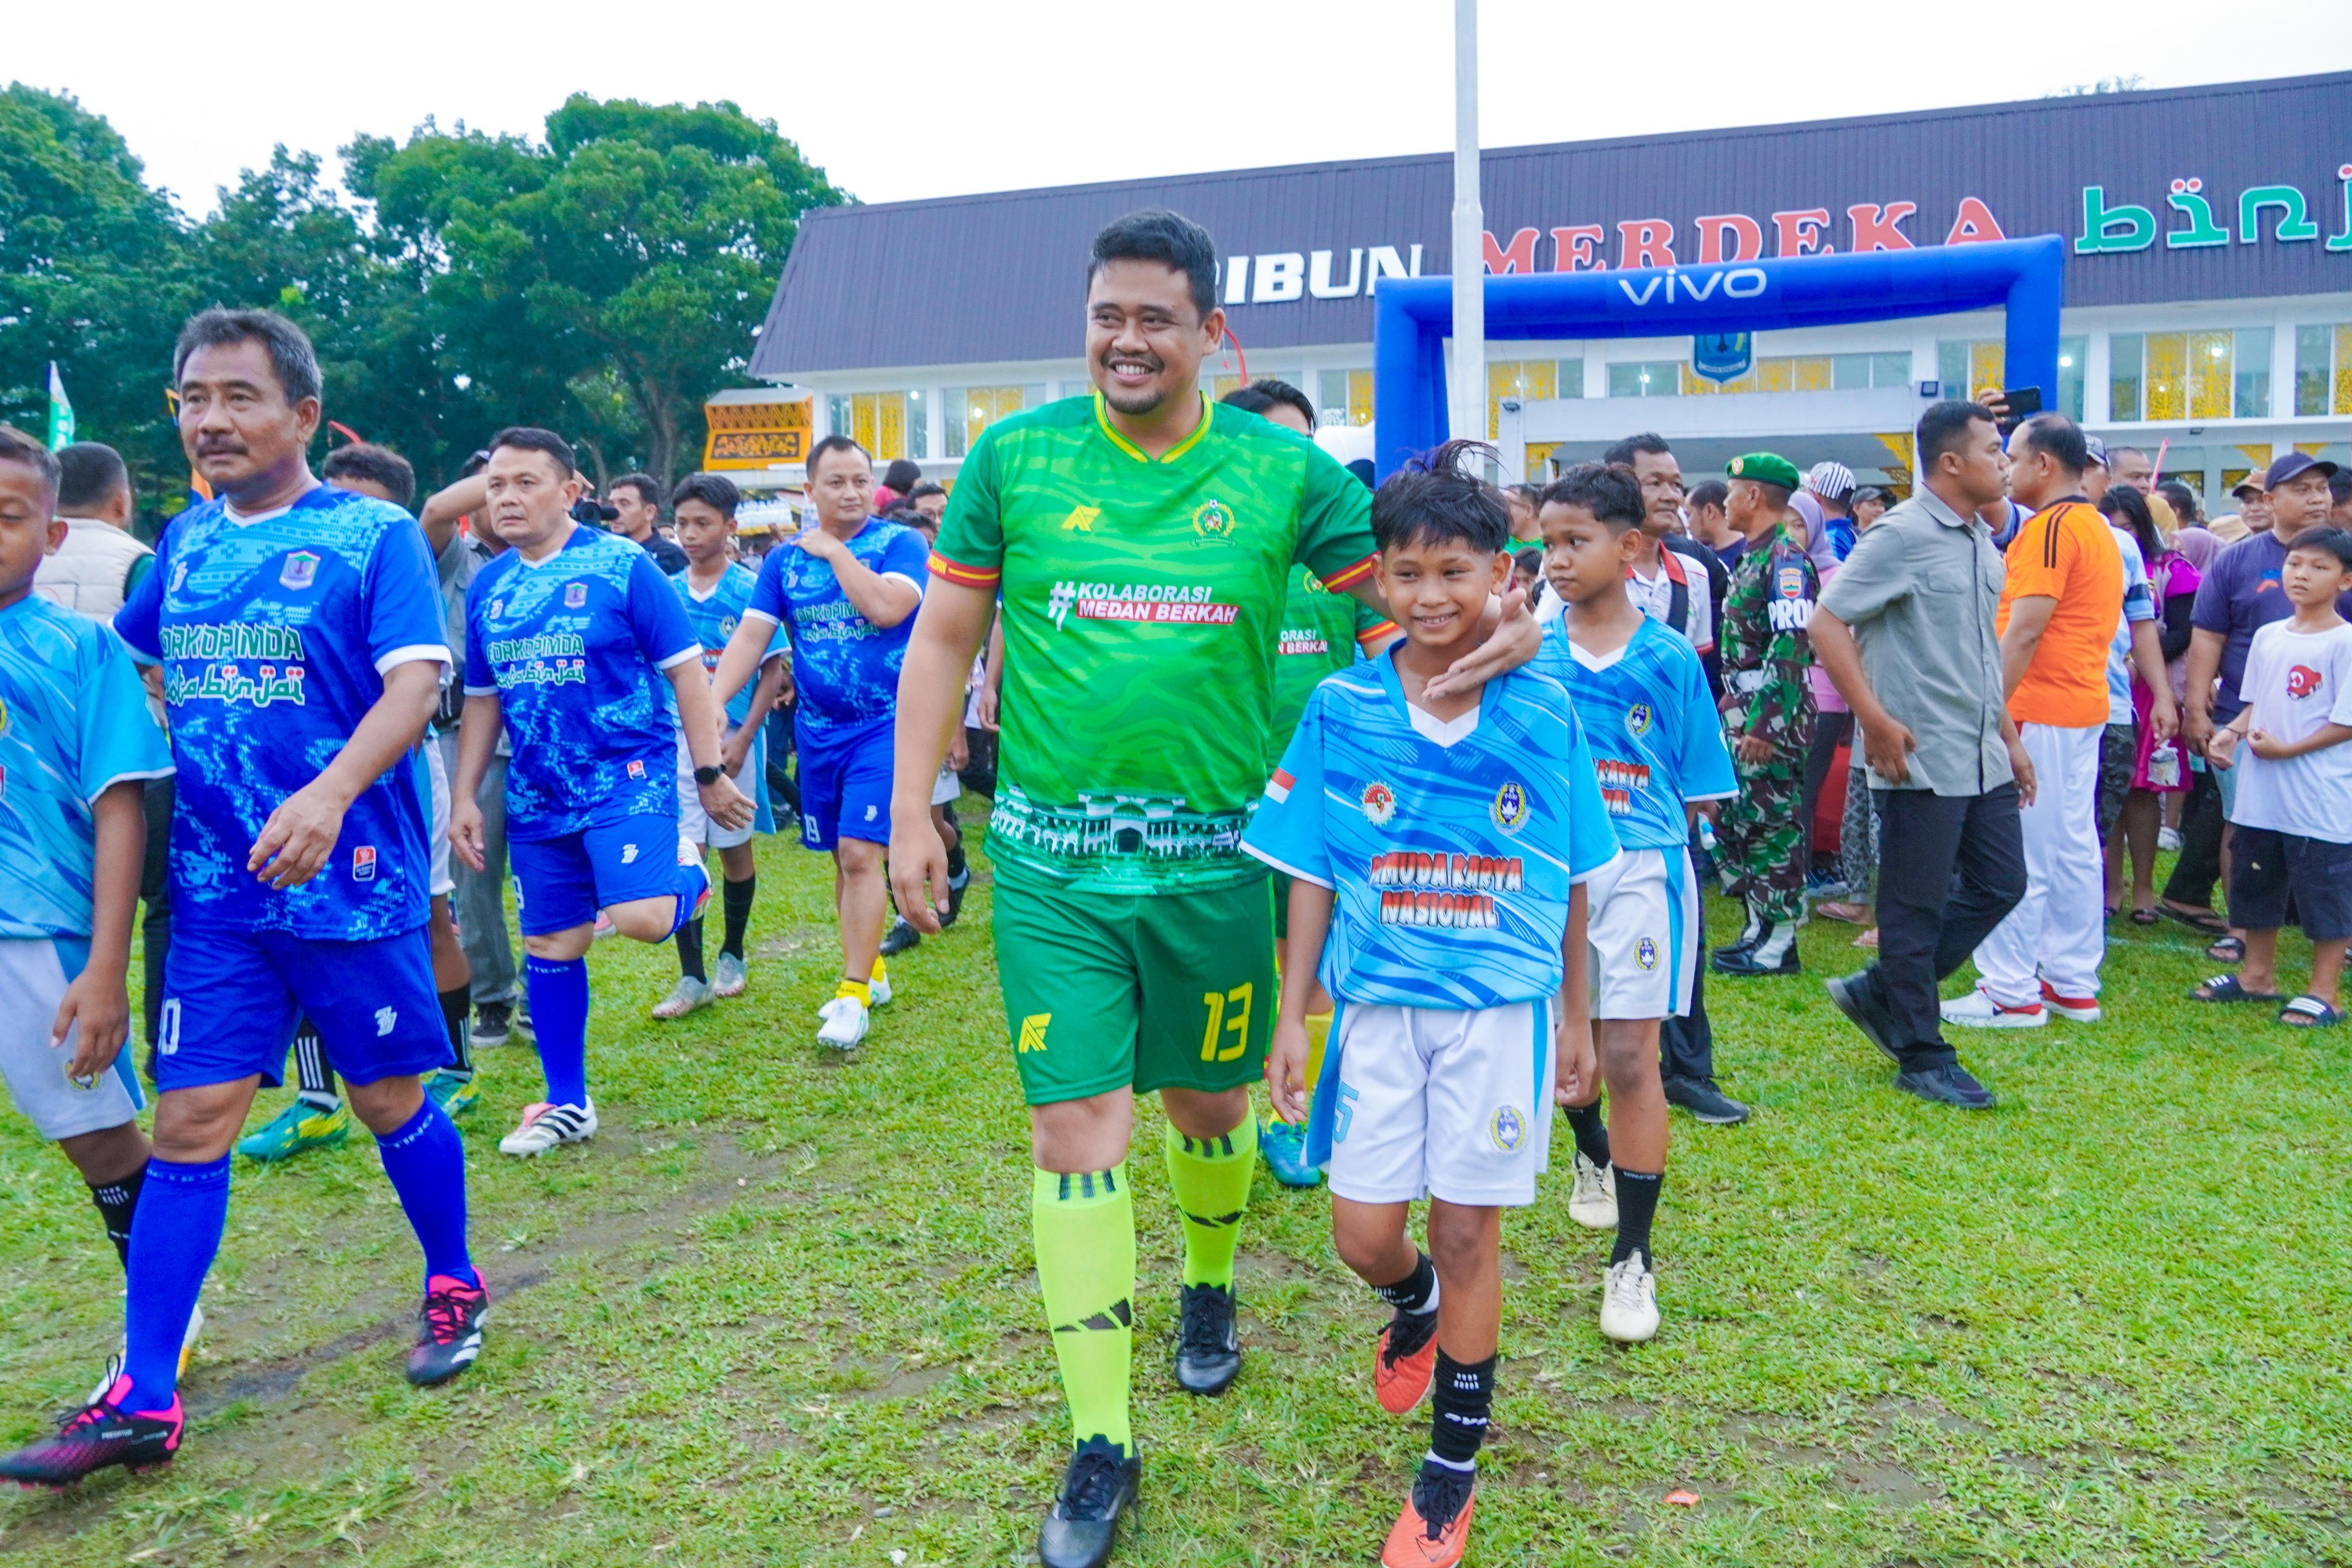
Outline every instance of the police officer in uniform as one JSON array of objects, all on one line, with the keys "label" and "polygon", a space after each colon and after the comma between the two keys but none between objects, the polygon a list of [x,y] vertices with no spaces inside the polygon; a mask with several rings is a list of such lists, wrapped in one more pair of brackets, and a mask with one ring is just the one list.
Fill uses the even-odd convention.
[{"label": "police officer in uniform", "polygon": [[1738,976],[1797,973],[1801,966],[1794,938],[1804,913],[1807,824],[1801,820],[1804,769],[1816,712],[1809,675],[1812,658],[1807,629],[1819,591],[1818,574],[1802,540],[1791,537],[1787,522],[1790,498],[1802,482],[1794,466],[1776,454],[1737,457],[1727,467],[1727,520],[1749,542],[1733,572],[1718,633],[1725,687],[1723,708],[1741,791],[1726,807],[1718,829],[1718,853],[1731,872],[1727,891],[1745,903],[1747,921],[1739,941],[1715,952],[1712,965],[1719,973]]}]

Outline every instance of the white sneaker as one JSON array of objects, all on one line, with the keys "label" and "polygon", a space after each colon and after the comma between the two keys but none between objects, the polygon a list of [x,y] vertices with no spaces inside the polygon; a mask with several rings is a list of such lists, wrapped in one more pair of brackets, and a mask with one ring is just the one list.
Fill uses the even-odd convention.
[{"label": "white sneaker", "polygon": [[1654,1279],[1642,1252],[1637,1249],[1627,1260],[1611,1267],[1605,1280],[1599,1323],[1602,1335],[1620,1343],[1639,1343],[1654,1338],[1661,1323],[1655,1299]]},{"label": "white sneaker", "polygon": [[651,1008],[651,1016],[656,1019],[676,1019],[709,1005],[716,993],[710,983],[681,975],[669,994]]},{"label": "white sneaker", "polygon": [[2180,833],[2177,828],[2169,826],[2160,826],[2158,837],[2158,847],[2160,852],[2179,853],[2182,843]]},{"label": "white sneaker", "polygon": [[1574,1155],[1574,1184],[1569,1204],[1570,1217],[1579,1226],[1591,1230],[1613,1230],[1619,1222],[1612,1169],[1596,1166],[1580,1152]]},{"label": "white sneaker", "polygon": [[526,1106],[521,1122],[515,1131],[499,1141],[500,1152],[521,1157],[538,1156],[562,1143],[582,1142],[593,1137],[600,1124],[592,1100],[585,1108],[541,1102]]},{"label": "white sneaker", "polygon": [[2096,996],[2069,997],[2060,994],[2046,979],[2041,982],[2042,999],[2047,1010],[2071,1022],[2087,1024],[2099,1022],[2103,1015]]},{"label": "white sneaker", "polygon": [[592,939],[600,940],[612,936],[617,929],[611,921],[607,913],[601,910],[597,913],[592,931]]},{"label": "white sneaker", "polygon": [[869,982],[868,1007],[878,1007],[887,1004],[892,1000],[894,992],[887,974],[877,974]]},{"label": "white sneaker", "polygon": [[748,982],[747,966],[744,958],[723,952],[716,959],[711,985],[711,995],[725,998],[740,995],[746,990]]},{"label": "white sneaker", "polygon": [[[194,1352],[205,1323],[205,1317],[199,1304],[193,1309],[184,1331],[177,1365],[177,1373],[184,1378],[193,1359]],[[109,1393],[121,1374],[127,1357],[127,1339],[109,1361],[103,1374],[85,1403],[97,1405]]]},{"label": "white sneaker", "polygon": [[819,1043],[845,1051],[857,1047],[868,1031],[868,1008],[852,996],[837,996],[820,1010],[820,1016],[824,1020],[816,1036]]},{"label": "white sneaker", "polygon": [[2039,1001],[2015,1007],[1996,1003],[1980,986],[1967,994],[1943,1002],[1938,1011],[1944,1023],[1968,1027],[2034,1028],[2044,1026],[2048,1020],[2047,1011]]}]

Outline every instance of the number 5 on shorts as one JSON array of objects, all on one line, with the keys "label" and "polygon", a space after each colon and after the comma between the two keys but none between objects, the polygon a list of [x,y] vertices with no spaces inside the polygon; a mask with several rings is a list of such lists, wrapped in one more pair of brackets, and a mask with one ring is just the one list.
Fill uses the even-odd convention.
[{"label": "number 5 on shorts", "polygon": [[[1224,993],[1212,991],[1202,995],[1208,1013],[1201,1059],[1205,1062],[1230,1062],[1240,1058],[1247,1048],[1254,987],[1253,983],[1245,983]],[[1229,1048],[1219,1049],[1220,1033],[1231,1034],[1234,1040]]]}]

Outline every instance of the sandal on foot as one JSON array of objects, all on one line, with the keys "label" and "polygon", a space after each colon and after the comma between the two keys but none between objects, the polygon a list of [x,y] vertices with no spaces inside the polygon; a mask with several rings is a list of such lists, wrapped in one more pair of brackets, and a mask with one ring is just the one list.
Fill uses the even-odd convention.
[{"label": "sandal on foot", "polygon": [[2129,918],[2131,923],[2137,926],[2146,927],[2158,924],[2161,918],[2157,910],[2151,908],[2136,908],[2131,912]]},{"label": "sandal on foot", "polygon": [[2341,1016],[2337,1010],[2312,994],[2302,994],[2287,1002],[2277,1014],[2277,1022],[2291,1027],[2312,1028],[2333,1026],[2341,1022]]},{"label": "sandal on foot", "polygon": [[2245,956],[2244,940],[2233,935],[2226,935],[2210,943],[2206,951],[2206,956],[2219,963],[2242,963]]},{"label": "sandal on foot", "polygon": [[2224,935],[2228,931],[2227,922],[2210,910],[2185,909],[2168,902],[2160,902],[2156,911],[2160,917],[2170,919],[2209,935]]},{"label": "sandal on foot", "polygon": [[2278,1003],[2284,999],[2277,994],[2253,992],[2244,988],[2236,973],[2226,973],[2214,976],[2189,993],[2190,999],[2207,1003]]}]

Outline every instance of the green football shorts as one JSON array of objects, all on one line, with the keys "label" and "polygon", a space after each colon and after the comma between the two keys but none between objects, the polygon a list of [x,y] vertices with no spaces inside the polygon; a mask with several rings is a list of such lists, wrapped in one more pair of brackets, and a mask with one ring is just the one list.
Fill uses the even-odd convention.
[{"label": "green football shorts", "polygon": [[1136,897],[1077,893],[1000,878],[993,891],[992,929],[1008,1026],[1027,1103],[1048,1105],[1129,1087],[1139,1093],[1171,1088],[1219,1092],[1260,1078],[1277,1005],[1267,879],[1258,874],[1235,886],[1206,891]]}]

